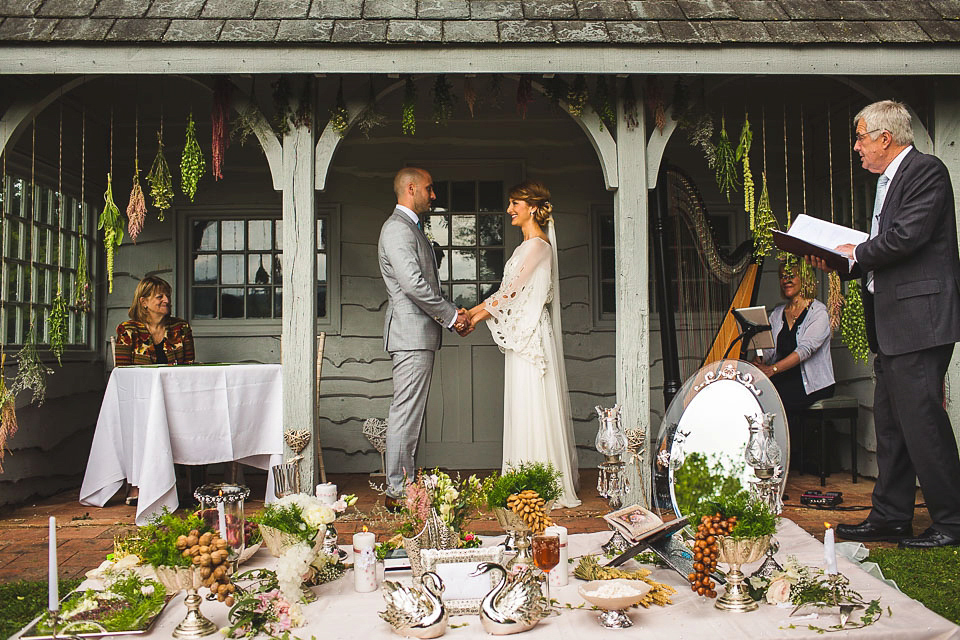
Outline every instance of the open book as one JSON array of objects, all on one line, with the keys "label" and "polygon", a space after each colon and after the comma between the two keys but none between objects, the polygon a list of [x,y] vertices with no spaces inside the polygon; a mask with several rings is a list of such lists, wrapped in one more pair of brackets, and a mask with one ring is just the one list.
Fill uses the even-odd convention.
[{"label": "open book", "polygon": [[852,266],[851,261],[844,255],[835,251],[835,247],[845,244],[859,244],[869,238],[869,234],[803,214],[799,214],[787,232],[773,231],[774,244],[781,250],[800,256],[812,255],[822,258],[828,266],[845,275],[849,273]]},{"label": "open book", "polygon": [[628,540],[635,542],[649,532],[664,526],[662,519],[650,511],[638,505],[633,505],[602,516],[614,529],[618,531]]}]

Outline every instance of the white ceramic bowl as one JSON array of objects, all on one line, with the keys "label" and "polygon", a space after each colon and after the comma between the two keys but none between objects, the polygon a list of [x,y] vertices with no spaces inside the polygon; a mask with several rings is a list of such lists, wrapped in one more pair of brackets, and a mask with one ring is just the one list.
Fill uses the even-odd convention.
[{"label": "white ceramic bowl", "polygon": [[[609,611],[625,609],[638,603],[652,588],[649,584],[641,580],[617,579],[610,580],[597,580],[581,584],[578,589],[579,593],[584,600],[598,607]],[[637,593],[633,595],[618,597],[603,597],[596,594],[603,585],[620,585],[634,589]]]}]

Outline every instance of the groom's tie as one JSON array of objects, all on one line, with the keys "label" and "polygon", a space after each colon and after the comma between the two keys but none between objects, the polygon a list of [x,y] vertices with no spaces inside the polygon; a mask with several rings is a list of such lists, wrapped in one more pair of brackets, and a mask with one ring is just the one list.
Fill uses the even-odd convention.
[{"label": "groom's tie", "polygon": [[[882,174],[878,181],[874,207],[870,234],[870,238],[876,237],[879,232],[879,220],[885,196],[885,193],[890,179],[886,174]],[[874,282],[873,273],[871,270],[868,274],[867,288],[870,293],[874,293]]]}]

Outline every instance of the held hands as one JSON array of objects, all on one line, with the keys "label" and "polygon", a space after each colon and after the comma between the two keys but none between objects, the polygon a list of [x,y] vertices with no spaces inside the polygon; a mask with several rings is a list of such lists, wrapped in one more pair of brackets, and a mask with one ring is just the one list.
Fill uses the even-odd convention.
[{"label": "held hands", "polygon": [[457,313],[457,317],[454,323],[453,327],[461,337],[465,337],[471,333],[475,329],[475,325],[468,311],[464,308],[460,308]]}]

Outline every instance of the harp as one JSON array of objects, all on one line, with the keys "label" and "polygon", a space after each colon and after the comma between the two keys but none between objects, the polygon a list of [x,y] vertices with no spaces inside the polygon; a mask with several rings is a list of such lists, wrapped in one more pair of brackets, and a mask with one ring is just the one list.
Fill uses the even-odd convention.
[{"label": "harp", "polygon": [[730,251],[724,249],[723,242],[730,239],[723,237],[718,240],[715,226],[692,179],[676,167],[666,167],[661,171],[657,186],[653,236],[656,267],[657,306],[660,320],[664,375],[664,394],[667,406],[683,381],[702,366],[721,359],[739,331],[732,309],[754,305],[759,284],[760,265],[752,256],[753,240],[749,239]]}]

